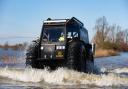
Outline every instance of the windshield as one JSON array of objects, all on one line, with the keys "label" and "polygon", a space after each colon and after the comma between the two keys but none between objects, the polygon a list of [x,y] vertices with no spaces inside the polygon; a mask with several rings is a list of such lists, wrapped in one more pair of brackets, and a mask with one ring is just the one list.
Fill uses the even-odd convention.
[{"label": "windshield", "polygon": [[47,28],[44,28],[43,37],[43,42],[59,42],[61,40],[59,39],[63,37],[63,42],[64,40],[64,28],[60,28],[56,27],[58,28],[54,27],[49,28],[51,27]]}]

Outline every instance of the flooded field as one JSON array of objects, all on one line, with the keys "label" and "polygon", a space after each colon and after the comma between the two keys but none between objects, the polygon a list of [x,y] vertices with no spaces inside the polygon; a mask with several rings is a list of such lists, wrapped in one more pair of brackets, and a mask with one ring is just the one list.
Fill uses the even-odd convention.
[{"label": "flooded field", "polygon": [[[24,53],[26,52],[16,52],[16,50],[14,54],[12,50],[10,50],[10,54],[6,51],[3,55],[3,51],[0,55],[1,56],[0,63],[0,89],[2,88],[3,89],[31,89],[29,88],[37,89],[37,88],[41,89],[46,88],[44,89],[58,88],[65,89],[70,88],[79,89],[77,88],[98,89],[103,89],[101,88],[108,89],[128,89],[128,53],[120,53],[120,55],[116,56],[100,58],[95,58],[95,74],[91,74],[83,73],[71,70],[64,68],[59,68],[56,70],[51,72],[46,69],[41,69],[25,68],[25,60]],[[10,56],[6,61],[2,59],[4,54],[8,54]],[[13,56],[15,58],[15,62],[13,59]],[[16,55],[16,59],[15,57]]]}]

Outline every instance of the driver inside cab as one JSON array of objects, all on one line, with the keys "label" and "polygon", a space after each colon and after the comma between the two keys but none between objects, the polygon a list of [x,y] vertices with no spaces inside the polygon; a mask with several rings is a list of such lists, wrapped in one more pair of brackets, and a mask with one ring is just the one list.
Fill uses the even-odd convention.
[{"label": "driver inside cab", "polygon": [[64,41],[64,34],[62,32],[60,38],[59,36],[59,41],[62,42]]}]

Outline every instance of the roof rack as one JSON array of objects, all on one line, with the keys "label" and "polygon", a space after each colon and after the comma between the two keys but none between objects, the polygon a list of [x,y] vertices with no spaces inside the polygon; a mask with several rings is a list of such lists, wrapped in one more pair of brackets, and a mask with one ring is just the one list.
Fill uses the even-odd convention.
[{"label": "roof rack", "polygon": [[67,23],[73,20],[80,25],[83,26],[84,24],[76,18],[74,17],[70,18],[72,19],[53,19],[49,18],[43,22],[46,24],[50,24],[49,23],[53,24],[60,23]]},{"label": "roof rack", "polygon": [[66,20],[45,20],[44,23],[51,23],[62,22],[66,22]]}]

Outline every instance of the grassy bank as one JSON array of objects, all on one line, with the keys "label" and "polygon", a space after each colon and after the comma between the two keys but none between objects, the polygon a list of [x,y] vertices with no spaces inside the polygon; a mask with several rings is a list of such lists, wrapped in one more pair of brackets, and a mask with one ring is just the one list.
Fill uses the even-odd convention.
[{"label": "grassy bank", "polygon": [[118,51],[113,50],[109,49],[97,49],[95,52],[95,57],[103,57],[114,56],[119,54]]}]

